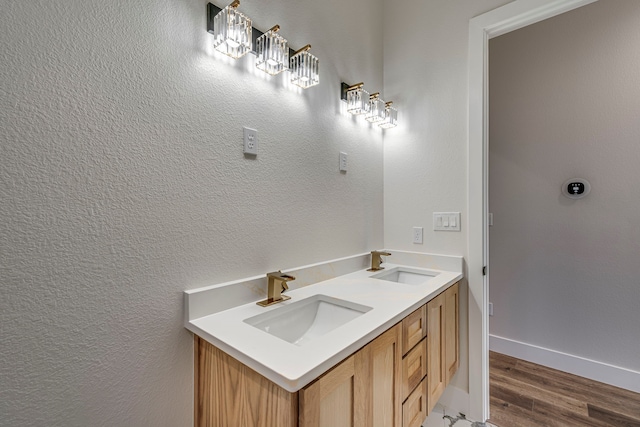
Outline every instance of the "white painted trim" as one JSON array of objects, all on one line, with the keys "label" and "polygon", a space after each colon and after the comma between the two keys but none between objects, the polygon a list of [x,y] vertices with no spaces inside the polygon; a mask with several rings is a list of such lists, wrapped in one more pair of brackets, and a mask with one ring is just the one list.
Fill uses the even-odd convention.
[{"label": "white painted trim", "polygon": [[469,24],[469,114],[468,157],[468,212],[467,219],[468,239],[467,251],[469,290],[469,372],[470,414],[471,418],[486,421],[489,417],[488,337],[488,276],[482,276],[482,267],[488,264],[488,175],[487,171],[488,141],[488,40],[492,38],[574,9],[598,0],[517,0],[472,19]]},{"label": "white painted trim", "polygon": [[474,18],[469,22],[474,25],[483,29],[487,34],[490,39],[558,15],[594,2],[598,0],[518,0]]},{"label": "white painted trim", "polygon": [[542,365],[558,370],[635,392],[640,394],[640,372],[635,371],[601,362],[588,359],[578,356],[557,351],[522,342],[517,341],[498,336],[490,335],[490,350],[534,363]]}]

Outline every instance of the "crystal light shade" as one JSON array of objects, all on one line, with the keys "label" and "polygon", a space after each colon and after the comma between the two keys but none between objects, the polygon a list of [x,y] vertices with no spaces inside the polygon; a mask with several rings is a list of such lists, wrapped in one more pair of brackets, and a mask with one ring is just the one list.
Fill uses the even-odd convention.
[{"label": "crystal light shade", "polygon": [[384,101],[380,98],[378,93],[375,93],[370,96],[368,110],[365,114],[365,120],[366,120],[372,123],[376,123],[384,120],[386,113],[386,106]]},{"label": "crystal light shade", "polygon": [[392,128],[397,126],[397,109],[391,106],[392,102],[387,102],[385,110],[385,116],[384,120],[379,123],[379,126],[384,129]]},{"label": "crystal light shade", "polygon": [[271,75],[275,75],[288,69],[289,63],[289,49],[287,40],[282,37],[277,33],[279,26],[277,25],[265,33],[256,40],[256,52],[257,54],[256,67],[265,72]]},{"label": "crystal light shade", "polygon": [[312,86],[319,84],[319,62],[318,58],[308,52],[311,46],[307,45],[295,53],[290,60],[291,83],[305,89]]},{"label": "crystal light shade", "polygon": [[364,89],[362,84],[358,84],[353,86],[348,89],[347,94],[347,111],[352,114],[359,115],[367,113],[369,109],[369,101],[370,97],[368,92]]},{"label": "crystal light shade", "polygon": [[220,11],[214,18],[214,48],[220,52],[236,59],[241,57],[252,50],[252,21],[246,16],[236,10],[240,2],[235,2]]}]

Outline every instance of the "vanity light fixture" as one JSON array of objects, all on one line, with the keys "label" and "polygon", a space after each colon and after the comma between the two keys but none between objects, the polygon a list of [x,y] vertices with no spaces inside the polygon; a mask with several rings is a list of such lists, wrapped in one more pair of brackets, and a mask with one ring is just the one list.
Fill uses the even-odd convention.
[{"label": "vanity light fixture", "polygon": [[383,121],[379,123],[379,126],[384,129],[392,128],[397,126],[397,109],[391,106],[393,102],[387,102],[385,105],[385,117]]},{"label": "vanity light fixture", "polygon": [[252,22],[248,17],[237,10],[240,3],[239,0],[235,1],[220,11],[214,16],[213,21],[214,48],[220,52],[236,59],[241,57],[252,50]]},{"label": "vanity light fixture", "polygon": [[319,59],[307,51],[312,47],[308,45],[296,51],[290,48],[287,41],[277,33],[280,28],[278,24],[265,33],[252,26],[251,19],[237,11],[240,1],[236,0],[222,10],[212,3],[207,3],[207,31],[214,35],[214,45],[215,49],[227,55],[237,59],[249,52],[253,53],[257,56],[256,67],[273,76],[288,69],[292,74],[290,82],[304,89],[319,84]]},{"label": "vanity light fixture", "polygon": [[291,83],[305,89],[315,85],[319,84],[319,62],[318,58],[308,52],[312,46],[308,44],[294,53],[291,57],[290,63],[291,79]]},{"label": "vanity light fixture", "polygon": [[341,85],[340,99],[347,104],[346,111],[355,115],[362,115],[368,122],[378,124],[381,128],[386,129],[396,127],[398,123],[397,118],[398,110],[392,106],[393,102],[384,102],[379,93],[377,92],[370,95],[364,88],[364,84],[360,83],[352,85],[342,82]]},{"label": "vanity light fixture", "polygon": [[347,111],[352,114],[359,115],[367,113],[369,106],[369,94],[364,88],[364,83],[358,83],[347,88],[347,94],[346,92],[347,100]]},{"label": "vanity light fixture", "polygon": [[385,116],[385,112],[386,106],[384,101],[380,97],[378,92],[370,95],[369,102],[368,111],[365,115],[365,120],[371,123],[376,123],[384,120]]},{"label": "vanity light fixture", "polygon": [[289,49],[287,40],[278,34],[280,26],[276,25],[256,39],[256,55],[257,53],[256,67],[261,70],[271,75],[275,75],[289,68]]}]

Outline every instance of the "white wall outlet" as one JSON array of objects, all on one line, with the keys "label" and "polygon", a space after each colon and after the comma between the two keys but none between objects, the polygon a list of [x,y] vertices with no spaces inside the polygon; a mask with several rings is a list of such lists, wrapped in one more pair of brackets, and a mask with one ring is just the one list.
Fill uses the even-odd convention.
[{"label": "white wall outlet", "polygon": [[257,155],[258,145],[258,131],[254,129],[243,127],[244,141],[244,148],[243,152],[246,154]]},{"label": "white wall outlet", "polygon": [[343,172],[346,172],[347,170],[347,153],[343,152],[340,152],[339,157],[339,170]]},{"label": "white wall outlet", "polygon": [[413,227],[413,243],[416,244],[422,244],[423,242],[423,228],[421,227]]},{"label": "white wall outlet", "polygon": [[489,314],[489,316],[493,316],[493,303],[489,302],[488,310]]},{"label": "white wall outlet", "polygon": [[433,212],[433,230],[438,231],[460,231],[460,212]]}]

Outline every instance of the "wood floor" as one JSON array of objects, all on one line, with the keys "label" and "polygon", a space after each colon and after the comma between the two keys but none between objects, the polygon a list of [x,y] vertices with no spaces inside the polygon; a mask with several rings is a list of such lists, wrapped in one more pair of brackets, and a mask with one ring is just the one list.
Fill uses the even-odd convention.
[{"label": "wood floor", "polygon": [[635,393],[562,372],[497,353],[490,352],[490,422],[500,427],[603,427],[607,426],[626,427],[640,427],[640,394]]}]

